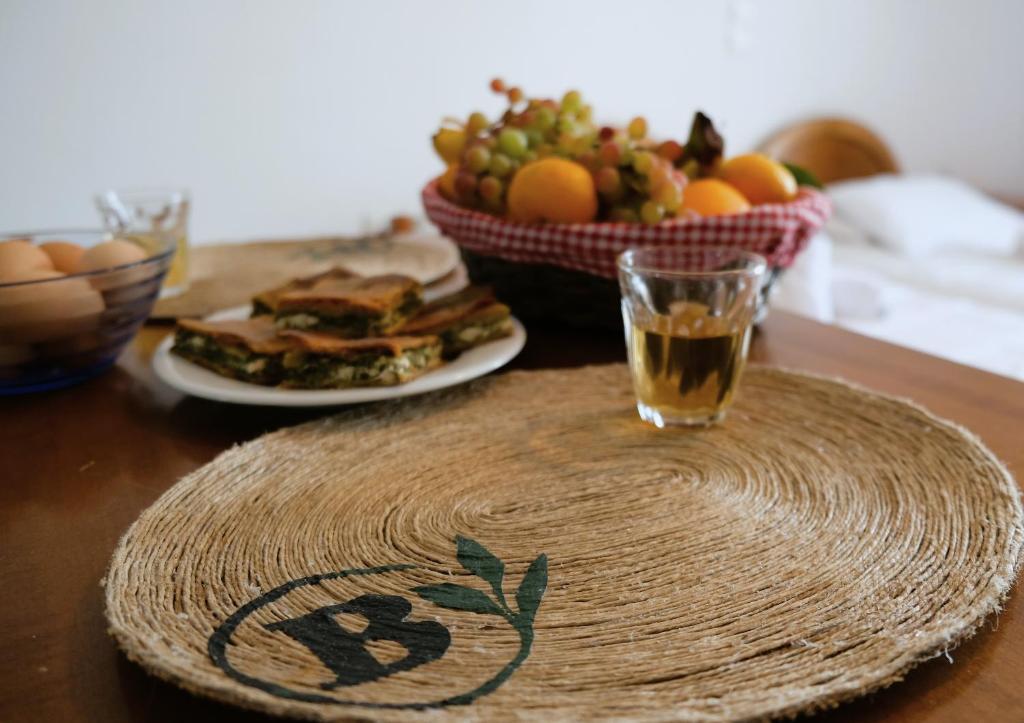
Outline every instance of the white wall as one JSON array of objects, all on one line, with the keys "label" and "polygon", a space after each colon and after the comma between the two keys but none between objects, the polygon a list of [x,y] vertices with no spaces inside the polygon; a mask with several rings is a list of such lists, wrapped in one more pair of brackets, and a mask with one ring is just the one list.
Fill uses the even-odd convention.
[{"label": "white wall", "polygon": [[865,119],[887,137],[908,168],[950,171],[993,190],[1024,195],[1024,3],[1017,0],[819,0],[658,2],[425,0],[344,2],[340,0],[0,0],[0,230],[93,223],[92,192],[109,186],[186,185],[194,194],[193,238],[203,240],[357,230],[395,211],[417,211],[419,185],[441,170],[428,142],[441,116],[500,107],[485,83],[496,73],[536,94],[556,94],[576,86],[595,104],[599,117],[617,121],[643,111],[656,134],[684,135],[694,109],[706,110],[724,130],[731,151],[744,150],[787,121],[828,112]]}]

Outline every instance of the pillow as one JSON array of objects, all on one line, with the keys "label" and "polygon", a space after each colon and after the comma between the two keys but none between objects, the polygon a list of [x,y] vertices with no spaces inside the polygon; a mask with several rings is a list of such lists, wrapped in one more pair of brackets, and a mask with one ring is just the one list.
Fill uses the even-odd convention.
[{"label": "pillow", "polygon": [[1024,214],[987,196],[960,180],[937,175],[887,175],[843,182],[828,186],[835,214],[844,221],[860,228],[875,243],[907,256],[920,257],[942,250],[956,250],[1011,256],[1016,253],[1024,233]]}]

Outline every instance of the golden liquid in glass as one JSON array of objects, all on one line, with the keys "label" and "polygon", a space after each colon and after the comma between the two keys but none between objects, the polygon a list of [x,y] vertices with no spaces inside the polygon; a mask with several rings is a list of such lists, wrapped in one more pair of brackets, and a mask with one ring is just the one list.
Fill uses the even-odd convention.
[{"label": "golden liquid in glass", "polygon": [[705,331],[689,332],[684,328],[674,333],[641,328],[632,324],[629,342],[629,359],[641,417],[660,426],[673,423],[690,424],[707,423],[719,419],[731,402],[744,367],[750,334],[749,324],[732,330],[711,324]]},{"label": "golden liquid in glass", "polygon": [[[181,293],[187,288],[189,260],[189,253],[187,236],[181,234],[175,242],[176,249],[169,268],[162,285],[162,297],[171,296]],[[151,234],[132,233],[122,236],[139,244],[151,254],[159,253],[162,248],[166,248],[157,237]]]}]

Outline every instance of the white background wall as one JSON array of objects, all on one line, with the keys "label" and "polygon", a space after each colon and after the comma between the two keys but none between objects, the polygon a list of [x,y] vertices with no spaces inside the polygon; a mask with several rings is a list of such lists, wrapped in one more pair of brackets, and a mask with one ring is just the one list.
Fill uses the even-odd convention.
[{"label": "white background wall", "polygon": [[536,94],[554,95],[576,86],[596,105],[598,118],[620,121],[642,111],[655,134],[683,136],[695,108],[706,110],[724,131],[731,152],[743,151],[786,122],[820,114],[843,114],[867,121],[886,136],[907,168],[953,172],[992,190],[1024,196],[1024,2],[1017,0],[709,0],[668,2],[421,0],[165,0],[0,0],[0,230],[90,224],[96,220],[90,197],[99,188],[160,184],[186,186],[194,193],[193,236],[197,241],[359,230],[397,211],[417,211],[419,186],[441,170],[428,141],[441,116],[500,108],[485,84],[496,73]]}]

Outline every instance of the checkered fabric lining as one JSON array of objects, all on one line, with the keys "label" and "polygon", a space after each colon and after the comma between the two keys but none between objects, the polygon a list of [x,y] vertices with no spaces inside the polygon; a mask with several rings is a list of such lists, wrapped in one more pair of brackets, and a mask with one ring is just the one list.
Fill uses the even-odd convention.
[{"label": "checkered fabric lining", "polygon": [[789,267],[815,231],[824,224],[831,212],[831,203],[825,194],[809,188],[801,188],[797,198],[786,204],[760,204],[747,213],[727,216],[672,219],[653,225],[612,222],[573,224],[528,224],[514,223],[480,212],[463,208],[445,199],[432,180],[422,191],[423,204],[430,220],[461,246],[478,253],[520,263],[547,264],[615,279],[617,256],[627,248],[657,245],[680,245],[696,249],[718,246],[732,246],[759,253],[767,259],[769,267]]}]

